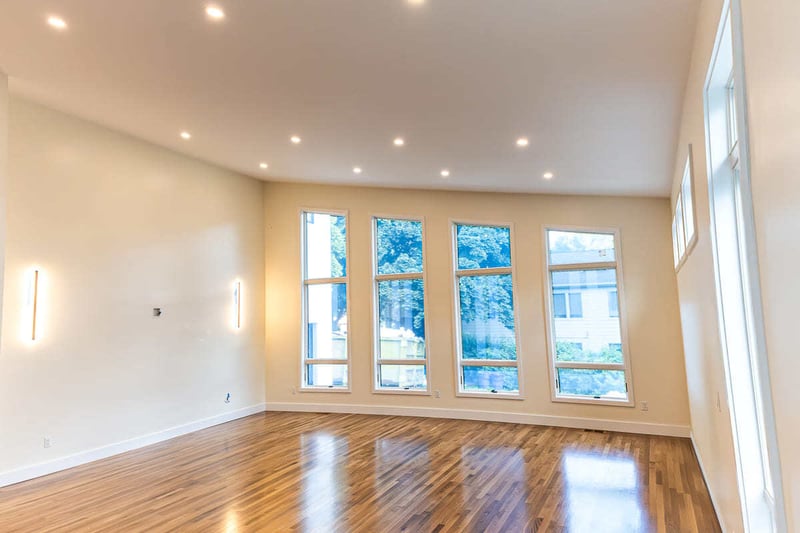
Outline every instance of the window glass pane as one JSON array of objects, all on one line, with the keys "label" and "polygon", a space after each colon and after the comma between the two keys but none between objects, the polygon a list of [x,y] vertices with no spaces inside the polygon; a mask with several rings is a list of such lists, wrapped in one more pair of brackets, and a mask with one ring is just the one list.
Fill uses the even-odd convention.
[{"label": "window glass pane", "polygon": [[401,365],[379,364],[379,387],[382,388],[406,390],[423,390],[427,388],[426,365]]},{"label": "window glass pane", "polygon": [[327,359],[347,359],[347,300],[346,283],[333,284],[307,285],[306,289],[307,299],[306,303],[307,323],[307,358],[312,359],[316,358]]},{"label": "window glass pane", "polygon": [[674,259],[674,265],[676,269],[680,262],[680,253],[678,247],[677,224],[677,218],[673,217],[672,228],[673,249]]},{"label": "window glass pane", "polygon": [[378,286],[380,337],[380,347],[379,354],[380,358],[397,359],[404,359],[425,358],[425,335],[423,279],[412,279],[410,280],[396,280],[379,282]]},{"label": "window glass pane", "polygon": [[555,265],[582,263],[611,262],[615,261],[614,234],[569,232],[548,230],[548,241],[550,264]]},{"label": "window glass pane", "polygon": [[510,234],[510,228],[505,227],[462,225],[457,225],[458,269],[472,269],[506,267],[511,267]]},{"label": "window glass pane", "polygon": [[554,312],[555,318],[567,318],[566,298],[566,294],[562,293],[557,293],[553,295]]},{"label": "window glass pane", "polygon": [[621,399],[626,400],[628,396],[626,391],[624,371],[615,370],[572,369],[558,368],[560,394],[594,397],[594,398]]},{"label": "window glass pane", "polygon": [[459,294],[461,329],[462,359],[473,359],[516,360],[516,348],[512,283],[512,275],[498,275],[496,276],[468,276],[459,278]]},{"label": "window glass pane", "polygon": [[582,297],[581,293],[570,292],[569,295],[569,314],[570,318],[582,318],[583,314]]},{"label": "window glass pane", "polygon": [[304,221],[305,225],[305,263],[306,279],[333,278],[346,276],[346,220],[344,216],[315,213],[305,213]]},{"label": "window glass pane", "polygon": [[310,364],[306,365],[307,381],[308,386],[325,387],[347,387],[348,383],[347,364]]},{"label": "window glass pane", "polygon": [[683,214],[682,197],[680,194],[677,199],[676,210],[676,230],[678,250],[678,256],[682,259],[684,255],[685,247],[685,234]]},{"label": "window glass pane", "polygon": [[422,222],[416,221],[393,219],[376,219],[377,243],[377,269],[379,274],[414,273],[423,272]]},{"label": "window glass pane", "polygon": [[[554,322],[557,361],[574,361],[600,363],[623,363],[622,350],[610,349],[609,344],[621,343],[621,331],[618,314],[612,317],[609,301],[611,291],[616,292],[617,288],[616,269],[595,270],[551,271],[551,282],[555,297],[559,294],[554,291],[569,291],[572,304],[572,294],[580,295],[582,303],[581,317],[565,318],[555,315]],[[581,349],[575,348],[580,343]]]},{"label": "window glass pane", "polygon": [[690,162],[687,160],[682,186],[683,208],[685,235],[686,244],[688,245],[694,235],[695,229],[692,188],[691,171]]},{"label": "window glass pane", "polygon": [[506,393],[519,391],[518,369],[514,367],[469,366],[462,367],[464,387],[464,391],[481,392],[495,392]]}]

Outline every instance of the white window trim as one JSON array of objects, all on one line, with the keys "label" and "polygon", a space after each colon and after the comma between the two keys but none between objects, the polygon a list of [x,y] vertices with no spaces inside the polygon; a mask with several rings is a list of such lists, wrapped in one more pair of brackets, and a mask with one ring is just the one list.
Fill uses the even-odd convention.
[{"label": "white window trim", "polygon": [[[635,401],[627,323],[627,316],[621,248],[621,237],[619,228],[584,227],[559,225],[544,225],[542,231],[545,266],[543,270],[544,280],[544,300],[547,326],[546,330],[550,376],[551,402],[573,403],[627,407],[635,407]],[[598,269],[607,269],[616,268],[619,318],[623,359],[623,364],[595,364],[564,362],[556,362],[555,318],[553,312],[552,289],[550,273],[554,271]],[[615,261],[596,263],[581,263],[566,265],[550,265],[548,238],[548,231],[557,231],[608,234],[614,235]],[[561,394],[558,390],[558,368],[584,368],[604,370],[624,370],[628,396],[626,400],[620,400]]]},{"label": "white window trim", "polygon": [[[372,238],[372,267],[373,287],[372,304],[373,308],[372,349],[373,354],[372,389],[372,394],[412,395],[425,396],[431,396],[431,370],[430,359],[428,305],[427,261],[426,234],[426,221],[424,216],[371,214]],[[421,279],[423,283],[423,294],[425,337],[425,360],[401,359],[380,359],[380,313],[378,282],[383,281],[402,280],[404,279]],[[377,219],[402,220],[420,222],[422,227],[422,273],[378,275],[377,252]],[[381,388],[379,373],[381,364],[417,365],[424,364],[426,376],[426,389],[417,389],[409,390],[401,389]]]},{"label": "white window trim", "polygon": [[[504,222],[464,219],[449,219],[451,236],[452,288],[453,316],[455,374],[454,379],[456,397],[483,398],[515,400],[525,400],[522,357],[521,353],[518,288],[515,263],[517,255],[516,250],[515,228],[513,222]],[[460,299],[459,284],[459,277],[478,275],[502,275],[509,273],[512,277],[512,297],[514,301],[514,318],[516,353],[516,361],[478,360],[462,360]],[[500,227],[509,229],[510,243],[511,266],[507,267],[480,269],[458,270],[457,225]],[[518,373],[518,393],[500,392],[496,393],[467,391],[463,389],[462,374],[462,366],[516,366]]]},{"label": "white window trim", "polygon": [[[681,256],[676,258],[675,265],[675,273],[679,272],[692,252],[698,240],[698,226],[696,206],[695,178],[693,159],[693,149],[691,144],[688,144],[688,151],[673,212],[673,227],[672,231],[673,245],[673,254],[677,253],[675,246],[677,222],[676,218],[678,204],[680,204],[683,219],[682,222],[684,247]],[[694,232],[691,237],[686,234],[687,228],[686,220],[688,216],[692,216]],[[684,191],[685,183],[688,178],[689,182],[689,187],[691,191],[691,203],[687,203]]]},{"label": "white window trim", "polygon": [[[315,392],[352,393],[352,362],[351,350],[352,340],[350,272],[350,229],[349,210],[337,210],[300,207],[299,211],[300,231],[300,269],[301,330],[300,385],[298,389],[301,392]],[[346,309],[348,321],[347,330],[346,360],[338,359],[307,359],[307,305],[306,286],[325,283],[345,283],[347,304]],[[345,216],[345,255],[346,267],[345,276],[338,278],[331,278],[306,280],[306,234],[305,217],[306,213],[341,216]],[[347,387],[334,387],[312,386],[307,385],[306,373],[308,364],[345,364],[347,368]]]}]

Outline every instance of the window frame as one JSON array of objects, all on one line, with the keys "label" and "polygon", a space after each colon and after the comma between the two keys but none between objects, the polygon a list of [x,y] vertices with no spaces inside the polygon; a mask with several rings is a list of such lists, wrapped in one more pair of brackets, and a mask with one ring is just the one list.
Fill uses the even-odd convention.
[{"label": "window frame", "polygon": [[[391,215],[380,213],[374,213],[369,216],[371,221],[372,261],[372,361],[373,365],[372,376],[372,394],[390,394],[432,396],[429,336],[428,290],[427,279],[428,267],[426,229],[426,220],[424,216],[397,215]],[[404,360],[392,359],[382,360],[380,356],[380,318],[379,283],[383,281],[412,280],[422,279],[423,287],[423,295],[425,334],[425,360]],[[378,274],[377,253],[378,238],[377,223],[378,219],[402,220],[420,222],[422,227],[422,273],[384,274]],[[426,388],[412,390],[380,388],[380,366],[383,364],[417,366],[421,364],[425,365],[426,381]]]},{"label": "window frame", "polygon": [[[301,207],[299,211],[300,231],[300,268],[301,330],[300,385],[298,389],[301,392],[319,392],[352,393],[352,352],[351,317],[350,260],[350,228],[349,209],[338,209],[312,208]],[[346,300],[347,298],[346,310],[348,322],[347,329],[346,360],[340,359],[308,359],[308,333],[307,287],[314,285],[337,284],[345,284]],[[336,278],[320,278],[311,280],[307,280],[306,249],[306,231],[305,214],[315,214],[341,216],[345,217],[345,276]],[[307,365],[322,364],[345,365],[347,373],[347,387],[308,385]]]},{"label": "window frame", "polygon": [[[542,244],[544,252],[544,300],[546,327],[546,335],[550,376],[551,401],[555,403],[572,403],[626,407],[635,407],[635,398],[628,330],[621,243],[621,233],[619,228],[589,227],[562,225],[544,225],[542,229]],[[555,318],[553,313],[552,284],[551,271],[603,270],[616,268],[616,278],[618,301],[619,321],[623,360],[622,364],[604,363],[556,362]],[[550,265],[549,236],[550,231],[589,233],[614,235],[615,261]],[[563,394],[559,394],[558,375],[558,368],[565,368],[624,371],[628,399],[620,400]]]},{"label": "window frame", "polygon": [[[451,238],[452,302],[454,306],[452,314],[454,338],[454,381],[456,397],[469,398],[481,398],[515,400],[525,400],[523,364],[521,350],[521,342],[519,308],[518,285],[515,263],[517,255],[514,223],[460,218],[449,218]],[[484,360],[470,360],[464,366],[462,356],[462,341],[459,279],[464,276],[510,275],[512,282],[512,296],[514,303],[514,328],[516,352],[516,360],[512,361]],[[470,269],[458,270],[458,259],[457,229],[458,225],[508,228],[510,241],[509,249],[511,266],[481,269]],[[461,369],[465,366],[478,366],[517,367],[518,389],[516,393],[499,392],[495,393],[466,391],[463,387],[463,374]]]},{"label": "window frame", "polygon": [[[673,209],[673,222],[672,233],[674,260],[674,268],[676,273],[681,269],[687,260],[698,240],[698,233],[694,171],[693,160],[693,148],[689,143],[687,155],[677,195]],[[691,236],[687,235],[688,226],[686,221],[691,216],[693,232]],[[685,192],[688,180],[688,190],[691,194],[691,201],[687,202]],[[677,244],[682,237],[682,247]],[[678,208],[682,217],[678,220]],[[683,235],[677,234],[679,228]]]}]

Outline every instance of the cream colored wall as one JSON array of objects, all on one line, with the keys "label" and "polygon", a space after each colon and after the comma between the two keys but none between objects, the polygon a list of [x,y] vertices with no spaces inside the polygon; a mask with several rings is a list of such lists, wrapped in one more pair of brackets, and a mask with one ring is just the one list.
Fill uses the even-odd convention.
[{"label": "cream colored wall", "polygon": [[751,177],[767,345],[788,527],[789,531],[800,531],[800,413],[798,409],[798,392],[800,388],[800,360],[796,336],[800,282],[797,273],[800,262],[800,52],[800,3],[796,0],[742,0],[742,14],[745,68],[751,156]]},{"label": "cream colored wall", "polygon": [[704,0],[699,9],[691,65],[685,93],[675,166],[673,202],[677,196],[690,143],[693,147],[694,193],[698,241],[677,275],[693,439],[705,473],[707,483],[725,531],[743,531],[743,525],[737,483],[736,467],[717,312],[717,305],[710,228],[710,219],[704,119],[704,86],[722,9],[723,0]]},{"label": "cream colored wall", "polygon": [[[220,169],[13,97],[10,108],[10,177],[8,181],[8,228],[2,347],[0,360],[0,473],[118,442],[264,402],[263,266],[264,262],[262,183]],[[22,340],[21,330],[29,325],[22,313],[25,271],[35,264],[43,270],[40,340],[32,345]],[[237,277],[244,282],[244,329],[236,333],[231,326],[232,284]],[[162,318],[152,318],[152,307],[164,307]],[[43,437],[52,438],[52,448],[43,448]],[[233,393],[230,404],[223,403],[226,392]]]},{"label": "cream colored wall", "polygon": [[[3,280],[4,273],[6,230],[6,191],[8,176],[8,108],[9,104],[8,81],[7,75],[0,69],[0,322],[2,318]],[[0,342],[2,339],[2,327],[0,327]]]},{"label": "cream colored wall", "polygon": [[[408,407],[537,414],[562,417],[581,417],[684,426],[689,422],[680,334],[676,284],[672,269],[669,202],[665,199],[574,197],[419,191],[270,183],[265,186],[267,399],[269,403],[300,407],[305,404]],[[649,400],[649,412],[634,408],[558,403],[551,402],[545,338],[542,224],[619,227],[622,233],[622,253],[636,401]],[[515,261],[521,345],[520,357],[526,397],[524,401],[456,397],[453,344],[453,308],[450,218],[478,221],[509,222],[514,224]],[[440,390],[442,397],[372,394],[371,312],[371,215],[423,215],[426,221],[428,342],[431,350],[431,389]],[[348,323],[352,346],[352,393],[291,392],[300,385],[301,323],[300,286],[300,208],[348,209],[350,218],[350,315]]]}]

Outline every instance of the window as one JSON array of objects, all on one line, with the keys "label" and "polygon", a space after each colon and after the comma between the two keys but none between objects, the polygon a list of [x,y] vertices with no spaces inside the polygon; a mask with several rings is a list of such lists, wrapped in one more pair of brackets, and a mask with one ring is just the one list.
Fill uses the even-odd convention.
[{"label": "window", "polygon": [[[618,233],[614,231],[575,231],[546,229],[548,288],[549,292],[548,307],[551,317],[549,325],[551,364],[554,382],[554,400],[601,402],[626,405],[633,405],[630,389],[630,374],[622,319],[619,306],[621,269],[618,247]],[[564,312],[565,302],[568,309]]]},{"label": "window", "polygon": [[674,262],[676,270],[680,269],[696,240],[696,231],[693,188],[692,163],[692,153],[691,146],[689,146],[689,154],[686,161],[680,189],[676,200],[672,228]]},{"label": "window", "polygon": [[383,392],[390,391],[428,391],[428,372],[425,319],[423,233],[423,223],[419,220],[404,219],[374,218],[374,297],[376,318],[375,325],[375,390]]},{"label": "window", "polygon": [[519,396],[520,391],[514,301],[510,226],[454,224],[455,252],[455,285],[456,301],[457,367],[459,378],[459,393],[507,396]]},{"label": "window", "polygon": [[783,502],[788,495],[783,494],[776,430],[772,415],[771,385],[763,316],[755,238],[752,191],[748,160],[749,149],[744,90],[741,25],[741,8],[735,1],[724,9],[704,91],[705,109],[706,153],[709,171],[708,177],[710,232],[721,344],[733,437],[738,486],[745,531],[788,531]]},{"label": "window", "polygon": [[349,390],[348,294],[347,285],[347,225],[346,214],[336,213],[304,212],[301,220],[303,253],[303,292],[302,299],[303,321],[303,388]]}]

